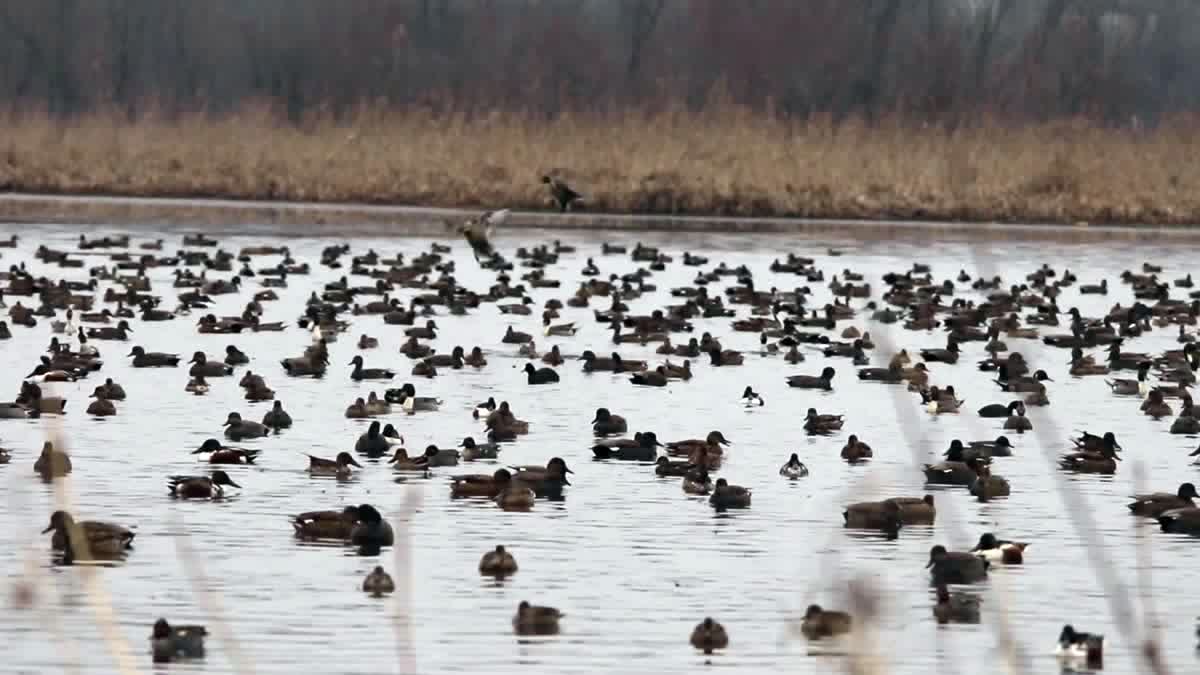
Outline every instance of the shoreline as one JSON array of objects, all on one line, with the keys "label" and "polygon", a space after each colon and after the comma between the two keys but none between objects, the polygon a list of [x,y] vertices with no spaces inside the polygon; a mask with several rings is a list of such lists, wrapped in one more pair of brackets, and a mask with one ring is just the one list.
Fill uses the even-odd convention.
[{"label": "shoreline", "polygon": [[[163,227],[174,231],[205,230],[260,229],[278,235],[308,236],[336,230],[340,236],[387,234],[402,236],[420,236],[447,232],[442,219],[455,219],[480,213],[478,209],[340,202],[242,200],[234,199],[0,192],[0,225],[36,224],[129,227]],[[619,213],[578,211],[566,213],[514,209],[503,230],[544,230],[756,235],[853,233],[872,238],[886,236],[1048,239],[1080,240],[1101,238],[1152,239],[1164,236],[1200,238],[1200,228],[1181,224],[1085,224],[988,222],[899,219],[755,217]],[[290,226],[300,230],[291,232],[282,229]],[[398,226],[404,231],[384,230]]]}]

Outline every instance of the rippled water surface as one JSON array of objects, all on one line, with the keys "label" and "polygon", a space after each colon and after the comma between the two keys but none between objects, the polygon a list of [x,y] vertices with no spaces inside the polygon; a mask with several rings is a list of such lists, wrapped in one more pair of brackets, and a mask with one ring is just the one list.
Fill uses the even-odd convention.
[{"label": "rippled water surface", "polygon": [[[729,319],[694,320],[696,336],[707,330],[748,355],[745,367],[716,369],[697,363],[694,380],[662,389],[633,387],[624,376],[584,373],[573,359],[560,368],[560,385],[527,387],[514,348],[499,341],[507,325],[539,334],[540,316],[504,317],[490,304],[465,317],[439,316],[438,351],[479,344],[489,353],[488,368],[445,371],[433,381],[411,378],[401,328],[364,316],[331,349],[331,371],[323,380],[285,378],[278,360],[301,352],[310,336],[293,324],[310,292],[344,273],[316,266],[312,277],[295,276],[262,318],[290,325],[282,334],[198,335],[192,318],[135,326],[131,343],[99,342],[105,368],[90,379],[57,387],[71,401],[61,421],[0,420],[0,444],[12,451],[12,463],[1,467],[0,568],[10,589],[24,574],[38,582],[34,609],[0,611],[0,672],[117,672],[118,661],[149,670],[146,637],[155,618],[207,623],[211,634],[206,662],[170,668],[209,672],[320,673],[673,673],[696,672],[707,660],[687,644],[692,626],[709,614],[726,625],[732,644],[710,666],[734,672],[830,672],[843,658],[812,647],[790,629],[808,603],[844,607],[846,580],[865,573],[884,590],[880,634],[872,640],[893,673],[1006,671],[1005,638],[1017,641],[1017,672],[1056,672],[1052,646],[1063,623],[1109,635],[1105,672],[1134,673],[1137,635],[1124,635],[1113,617],[1133,612],[1135,626],[1159,626],[1167,658],[1178,673],[1195,670],[1194,617],[1200,613],[1194,539],[1161,533],[1153,522],[1129,517],[1124,504],[1138,486],[1170,491],[1194,473],[1187,454],[1197,443],[1138,413],[1138,401],[1113,397],[1100,379],[1068,377],[1067,353],[1028,339],[1007,341],[1052,375],[1050,407],[1029,410],[1036,432],[1017,438],[1015,457],[996,460],[995,471],[1013,482],[1012,498],[979,505],[963,488],[939,490],[937,526],[906,528],[893,543],[843,530],[841,512],[847,502],[926,492],[916,461],[929,461],[953,439],[994,439],[1002,420],[982,420],[972,412],[931,417],[903,389],[859,382],[846,358],[828,361],[838,370],[833,393],[788,389],[784,375],[819,372],[827,361],[815,350],[798,367],[758,353],[758,335],[733,332]],[[852,232],[792,236],[642,235],[676,256],[676,262],[651,278],[660,291],[630,303],[637,314],[671,303],[666,290],[691,283],[697,270],[678,264],[683,250],[753,269],[758,288],[804,286],[803,279],[769,273],[769,262],[788,251],[815,257],[827,276],[848,267],[865,274],[878,296],[882,274],[927,262],[939,281],[965,270],[1017,280],[1043,263],[1072,269],[1085,284],[1108,276],[1115,287],[1107,298],[1065,290],[1059,304],[1095,317],[1133,296],[1114,276],[1149,259],[1166,265],[1167,279],[1191,272],[1190,248],[1156,239],[939,241],[934,235],[857,242]],[[503,464],[533,464],[562,455],[575,471],[565,502],[540,502],[528,513],[504,513],[489,502],[449,499],[449,475],[497,469],[494,463],[463,464],[400,484],[385,463],[371,463],[348,483],[310,478],[303,452],[329,457],[350,448],[367,423],[343,418],[346,405],[373,388],[348,378],[356,339],[363,331],[380,338],[381,348],[364,353],[368,367],[389,367],[444,403],[441,412],[388,416],[414,449],[484,434],[470,409],[488,396],[508,400],[532,432],[502,450]],[[292,430],[243,445],[263,450],[257,466],[229,469],[243,489],[222,503],[176,502],[167,497],[165,477],[207,469],[190,451],[219,432],[228,411],[258,420],[270,404],[244,402],[235,378],[217,379],[204,399],[185,393],[186,369],[133,369],[125,355],[133,343],[157,351],[221,353],[230,341],[244,350],[297,422]],[[717,428],[734,442],[719,476],[754,489],[751,509],[720,514],[644,464],[592,461],[589,420],[602,405],[664,440],[700,437]],[[136,549],[122,566],[96,569],[51,566],[45,527],[54,493],[30,469],[47,429],[60,422],[75,462],[68,497],[77,516],[137,525]],[[924,562],[933,543],[968,549],[985,530],[1032,543],[1025,566],[1000,569],[975,589],[984,598],[985,621],[979,626],[936,626]],[[298,545],[292,538],[288,514],[374,502],[399,529],[402,545],[371,558],[336,547]],[[589,254],[607,275],[635,270],[628,256],[599,256],[599,235],[525,231],[498,240],[502,250],[559,238],[580,248],[547,270],[564,288],[534,290],[535,305],[570,295]],[[1116,476],[1062,476],[1052,466],[1079,429],[1116,431],[1127,452]],[[975,365],[983,343],[971,342],[958,366],[931,365],[934,384],[953,384],[969,410],[1008,399]],[[48,320],[33,329],[18,328],[0,350],[0,384],[12,397],[52,335]],[[509,620],[523,598],[566,612],[560,636],[518,641]],[[562,317],[582,326],[575,338],[538,338],[539,349],[611,351],[610,332],[586,310],[566,308]],[[886,347],[943,347],[944,335],[872,324],[863,317],[852,322],[876,337],[875,364],[887,364]],[[1,263],[30,259],[37,243],[71,248],[78,228],[23,228],[20,248],[3,250]],[[117,416],[101,421],[84,416],[88,392],[108,375],[129,392]],[[501,585],[476,575],[478,557],[499,542],[515,552],[521,572]],[[357,234],[352,247],[412,255],[429,248],[429,239]],[[806,438],[801,422],[808,407],[847,415],[845,432],[829,438]],[[393,571],[402,588],[389,600],[370,599],[357,588],[376,563]],[[460,283],[483,292],[492,281],[461,242],[453,241]],[[849,432],[875,447],[874,462],[850,467],[837,456]],[[315,263],[322,247],[343,239],[334,231],[327,237],[287,238],[295,257]],[[1126,342],[1126,350],[1151,352],[1177,347],[1171,329]],[[776,474],[790,452],[798,452],[812,475],[791,483]],[[224,234],[222,246],[279,243],[279,236]],[[247,294],[218,296],[215,314],[239,314]],[[763,394],[767,406],[747,411],[737,399],[747,383]],[[173,300],[169,267],[149,271],[155,290]],[[652,346],[621,345],[624,357],[660,361]],[[179,233],[136,229],[134,243],[163,236],[177,249]],[[1103,543],[1087,541],[1078,518],[1096,524]],[[830,298],[826,284],[811,284],[817,307]],[[82,280],[87,270],[46,271]],[[637,236],[603,236],[632,245]],[[1115,575],[1116,594],[1100,575]],[[1134,485],[1139,462],[1146,481]]]}]

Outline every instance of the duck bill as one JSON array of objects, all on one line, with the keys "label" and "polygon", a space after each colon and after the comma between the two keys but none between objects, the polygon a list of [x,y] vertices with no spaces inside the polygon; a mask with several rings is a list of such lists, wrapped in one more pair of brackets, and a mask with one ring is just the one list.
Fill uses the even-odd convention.
[{"label": "duck bill", "polygon": [[52,524],[40,532],[44,534],[51,532],[55,529],[53,524]]},{"label": "duck bill", "polygon": [[348,464],[359,468],[363,468],[362,467],[355,459],[351,458],[348,460]]},{"label": "duck bill", "polygon": [[925,569],[929,569],[933,567],[934,563],[935,562],[931,559],[930,559],[925,566]]},{"label": "duck bill", "polygon": [[242,486],[241,486],[235,482],[231,479],[228,479],[228,483],[227,484],[233,487],[241,489]]}]

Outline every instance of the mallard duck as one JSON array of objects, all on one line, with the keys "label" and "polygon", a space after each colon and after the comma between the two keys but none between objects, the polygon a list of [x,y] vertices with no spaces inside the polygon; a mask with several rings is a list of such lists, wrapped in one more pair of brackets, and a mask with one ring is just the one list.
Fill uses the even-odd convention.
[{"label": "mallard duck", "polygon": [[[76,559],[86,552],[94,555],[117,555],[132,547],[132,542],[136,534],[129,529],[112,523],[97,521],[75,521],[67,511],[58,510],[51,515],[49,525],[43,530],[42,534],[53,532],[50,543],[53,549],[61,551],[74,549]],[[86,542],[86,550],[74,545],[74,536],[82,536]]]},{"label": "mallard duck", "polygon": [[374,597],[378,598],[395,591],[395,584],[391,576],[386,572],[382,566],[376,566],[364,579],[362,586],[362,591]]},{"label": "mallard duck", "polygon": [[822,414],[818,414],[815,408],[809,408],[806,414],[804,426],[805,431],[811,434],[830,434],[841,429],[844,423],[844,418],[842,415]]},{"label": "mallard duck", "polygon": [[260,451],[256,450],[249,450],[224,446],[216,438],[209,438],[196,450],[190,454],[209,454],[209,464],[253,464]]},{"label": "mallard duck", "polygon": [[45,441],[41,452],[34,465],[34,471],[40,474],[44,480],[63,476],[72,471],[72,464],[69,455],[64,451],[57,449],[51,441]]},{"label": "mallard duck", "polygon": [[799,459],[797,453],[792,453],[788,461],[783,464],[779,470],[779,475],[794,480],[807,476],[809,473],[808,469]]},{"label": "mallard duck", "polygon": [[1104,646],[1105,640],[1103,635],[1079,632],[1074,629],[1072,625],[1066,624],[1060,633],[1055,654],[1059,660],[1069,662],[1084,662],[1089,669],[1098,669],[1102,668]]},{"label": "mallard duck", "polygon": [[980,622],[980,608],[981,600],[978,596],[962,592],[951,593],[945,583],[937,584],[936,594],[937,600],[933,608],[933,614],[939,624],[957,623],[970,624],[976,624]]},{"label": "mallard duck", "polygon": [[535,606],[526,601],[521,601],[512,620],[514,631],[520,635],[550,635],[559,633],[559,621],[565,615],[556,608],[545,606]]},{"label": "mallard duck", "polygon": [[691,645],[707,654],[711,654],[716,650],[725,649],[728,645],[728,638],[725,628],[710,617],[707,617],[693,629],[690,639]]},{"label": "mallard duck", "polygon": [[479,563],[478,568],[481,575],[500,577],[512,575],[518,571],[518,566],[514,556],[506,550],[503,545],[497,545],[495,549],[484,554]]},{"label": "mallard duck", "polygon": [[860,462],[873,457],[873,452],[870,446],[858,439],[857,435],[851,434],[841,451],[841,458],[852,464]]},{"label": "mallard duck", "polygon": [[395,377],[395,372],[391,370],[379,368],[369,369],[364,368],[364,361],[361,355],[355,355],[348,365],[355,366],[351,374],[351,379],[355,381],[370,380],[389,380]]},{"label": "mallard duck", "polygon": [[239,413],[235,412],[229,412],[227,419],[223,424],[225,427],[225,435],[232,440],[237,441],[268,436],[270,429],[264,425],[253,421],[243,420]]},{"label": "mallard duck", "polygon": [[832,380],[835,375],[835,370],[831,367],[825,367],[819,376],[801,375],[796,375],[788,377],[786,381],[790,387],[815,389],[832,390]]},{"label": "mallard duck", "polygon": [[213,471],[211,476],[173,476],[169,477],[168,487],[171,495],[182,499],[218,499],[224,496],[223,486],[242,488],[236,483],[223,471]]},{"label": "mallard duck", "polygon": [[801,632],[806,638],[813,640],[845,634],[852,630],[852,619],[848,613],[840,611],[825,610],[817,604],[812,604],[807,608],[800,628]]},{"label": "mallard duck", "polygon": [[982,534],[977,544],[969,553],[980,556],[992,563],[1009,564],[1022,564],[1024,550],[1028,547],[1029,543],[1000,540],[991,532]]},{"label": "mallard duck", "polygon": [[656,448],[663,447],[658,441],[654,432],[637,432],[633,439],[620,439],[602,440],[591,447],[596,459],[613,459],[635,461],[656,461],[658,452]]},{"label": "mallard duck", "polygon": [[1130,511],[1135,515],[1146,516],[1157,518],[1162,513],[1169,510],[1195,507],[1193,499],[1200,498],[1194,485],[1190,481],[1181,484],[1175,494],[1161,492],[1157,493],[1141,494],[1133,496],[1134,501],[1127,505]]},{"label": "mallard duck", "polygon": [[155,622],[150,640],[151,644],[152,658],[155,663],[166,663],[186,659],[202,659],[205,654],[204,639],[207,634],[206,628],[201,625],[171,625],[165,619],[161,618]]},{"label": "mallard duck", "polygon": [[350,454],[344,451],[338,453],[334,460],[322,458],[306,454],[309,459],[308,473],[315,475],[333,475],[341,477],[349,476],[352,472],[351,467],[363,468]]},{"label": "mallard duck", "polygon": [[498,469],[492,475],[480,474],[472,474],[455,476],[451,477],[451,497],[485,497],[492,498],[499,494],[501,490],[511,482],[511,473],[506,469]]},{"label": "mallard duck", "polygon": [[1116,461],[1120,461],[1116,446],[1106,446],[1097,451],[1086,450],[1069,454],[1059,458],[1059,468],[1066,470],[1084,473],[1114,474],[1117,467]]},{"label": "mallard duck", "polygon": [[964,449],[961,443],[951,445],[944,455],[946,460],[935,464],[926,464],[923,468],[927,483],[953,485],[969,486],[975,481],[978,475],[975,463],[984,461],[974,457],[969,463],[964,456]]},{"label": "mallard duck", "polygon": [[931,570],[931,574],[935,583],[957,584],[967,584],[987,579],[990,562],[983,557],[974,553],[960,552],[949,552],[943,545],[936,545],[931,548],[929,561],[925,567]]},{"label": "mallard duck", "polygon": [[750,506],[751,500],[751,489],[736,485],[730,485],[723,477],[716,481],[709,499],[710,504],[718,509],[737,508],[746,508]]},{"label": "mallard duck", "polygon": [[290,521],[294,529],[295,537],[302,539],[331,539],[348,540],[358,518],[358,506],[347,506],[342,510],[314,511],[302,513],[292,517]]}]

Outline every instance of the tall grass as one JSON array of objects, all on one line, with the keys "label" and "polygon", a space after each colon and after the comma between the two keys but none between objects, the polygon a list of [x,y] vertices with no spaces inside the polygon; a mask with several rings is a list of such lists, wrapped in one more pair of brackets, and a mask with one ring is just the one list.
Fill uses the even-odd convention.
[{"label": "tall grass", "polygon": [[298,126],[283,124],[268,109],[252,107],[225,117],[144,118],[132,123],[119,114],[96,113],[64,122],[33,112],[0,113],[6,133],[0,143],[0,186],[9,190],[64,193],[389,203],[434,206],[545,208],[548,196],[538,179],[545,172],[561,176],[586,195],[589,210],[648,213],[1055,222],[1189,223],[1200,220],[1200,120],[1180,116],[1149,130],[1111,129],[1080,120],[1016,126],[982,118],[954,129],[897,118],[868,123],[782,120],[724,104],[702,113],[675,110],[563,115],[549,120],[530,114],[465,115],[366,107],[340,120],[314,115]]}]

